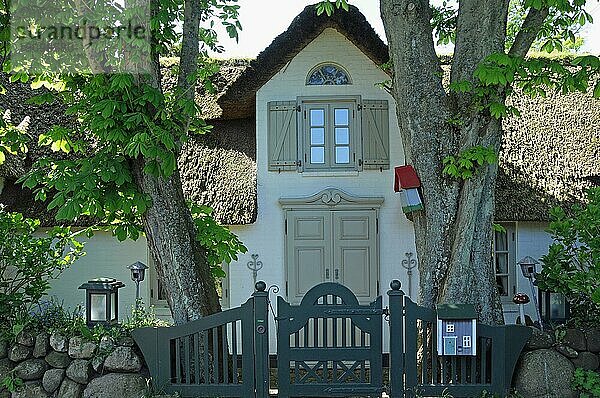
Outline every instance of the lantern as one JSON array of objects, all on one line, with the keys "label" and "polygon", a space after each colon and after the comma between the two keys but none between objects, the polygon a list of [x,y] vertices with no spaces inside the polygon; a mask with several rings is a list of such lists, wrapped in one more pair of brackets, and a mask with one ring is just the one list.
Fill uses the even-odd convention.
[{"label": "lantern", "polygon": [[395,181],[394,188],[395,192],[401,192],[401,199],[402,209],[404,213],[409,213],[414,211],[423,210],[423,204],[418,188],[421,186],[420,181],[413,167],[409,165],[404,166],[399,166],[395,168]]},{"label": "lantern", "polygon": [[126,267],[131,271],[131,279],[135,282],[136,286],[136,307],[139,300],[140,294],[139,287],[140,283],[145,279],[145,270],[149,268],[143,263],[138,261]]},{"label": "lantern", "polygon": [[563,294],[544,290],[538,288],[538,294],[539,308],[542,320],[547,325],[553,325],[564,324],[570,315],[570,310],[568,302]]},{"label": "lantern", "polygon": [[540,328],[543,328],[542,319],[541,317],[537,299],[536,298],[534,284],[533,280],[537,272],[536,267],[539,262],[535,259],[529,256],[526,256],[519,261],[518,264],[520,266],[523,276],[528,279],[536,312],[537,319],[539,324]]},{"label": "lantern", "polygon": [[93,327],[96,325],[112,326],[118,322],[118,290],[124,286],[123,283],[112,278],[100,278],[91,280],[81,285],[79,289],[86,289],[86,322],[88,327]]}]

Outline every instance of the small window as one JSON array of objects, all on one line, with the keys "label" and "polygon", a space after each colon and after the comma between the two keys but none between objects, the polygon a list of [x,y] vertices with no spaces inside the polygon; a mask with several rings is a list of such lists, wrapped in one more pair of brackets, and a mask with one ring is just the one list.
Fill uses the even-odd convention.
[{"label": "small window", "polygon": [[507,303],[511,303],[512,296],[516,293],[515,274],[515,230],[513,224],[505,223],[507,224],[501,224],[505,231],[495,231],[493,243],[493,260],[495,268],[497,288],[503,302]]},{"label": "small window", "polygon": [[454,333],[455,329],[455,325],[450,323],[446,325],[446,332],[449,333]]},{"label": "small window", "polygon": [[471,336],[463,336],[463,347],[466,348],[470,348],[471,346]]},{"label": "small window", "polygon": [[312,69],[308,76],[306,84],[309,85],[347,85],[351,83],[348,73],[340,66],[328,63],[329,64],[322,64]]}]

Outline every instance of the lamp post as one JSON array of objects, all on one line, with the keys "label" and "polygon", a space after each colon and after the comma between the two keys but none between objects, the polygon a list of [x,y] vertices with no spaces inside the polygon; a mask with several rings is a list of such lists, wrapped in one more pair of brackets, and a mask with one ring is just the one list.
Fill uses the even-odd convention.
[{"label": "lamp post", "polygon": [[530,287],[534,304],[536,312],[537,319],[539,323],[540,329],[543,329],[543,325],[537,300],[537,297],[535,293],[533,279],[536,273],[536,267],[539,262],[535,259],[529,256],[525,256],[527,257],[522,258],[518,263],[521,269],[523,276],[529,280]]},{"label": "lamp post", "polygon": [[136,262],[126,267],[131,271],[131,279],[135,282],[136,286],[136,308],[137,308],[140,296],[140,291],[139,287],[141,282],[145,279],[145,270],[149,268],[143,262],[136,261]]},{"label": "lamp post", "polygon": [[78,288],[86,290],[86,320],[87,326],[91,328],[100,324],[107,326],[112,326],[118,322],[118,290],[124,286],[123,283],[112,278],[96,278],[83,284]]}]

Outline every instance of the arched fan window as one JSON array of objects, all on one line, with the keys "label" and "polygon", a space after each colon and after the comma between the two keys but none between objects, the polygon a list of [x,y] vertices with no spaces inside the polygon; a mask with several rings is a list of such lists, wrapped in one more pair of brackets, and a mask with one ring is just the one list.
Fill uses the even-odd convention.
[{"label": "arched fan window", "polygon": [[308,76],[306,84],[309,85],[347,85],[352,83],[349,75],[341,66],[331,63],[327,63],[325,64],[321,64],[312,69]]}]

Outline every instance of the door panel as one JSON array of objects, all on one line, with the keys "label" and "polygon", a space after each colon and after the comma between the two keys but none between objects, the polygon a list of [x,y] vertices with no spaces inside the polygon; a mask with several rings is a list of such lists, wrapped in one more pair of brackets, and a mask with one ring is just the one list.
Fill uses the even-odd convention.
[{"label": "door panel", "polygon": [[289,211],[287,217],[288,229],[286,247],[286,261],[288,265],[288,299],[295,304],[299,303],[306,292],[315,285],[324,281],[331,264],[331,218],[328,211]]},{"label": "door panel", "polygon": [[334,275],[339,276],[338,282],[347,286],[351,289],[361,302],[368,302],[377,296],[377,277],[378,267],[376,221],[376,213],[373,209],[366,211],[333,211],[333,250],[334,256],[333,261]]},{"label": "door panel", "polygon": [[287,211],[286,259],[288,280],[288,299],[293,303],[298,304],[306,292],[315,285],[327,281],[338,282],[350,288],[362,303],[368,303],[377,296],[378,265],[376,218],[376,210],[353,211],[349,210],[338,211],[318,210]]}]

